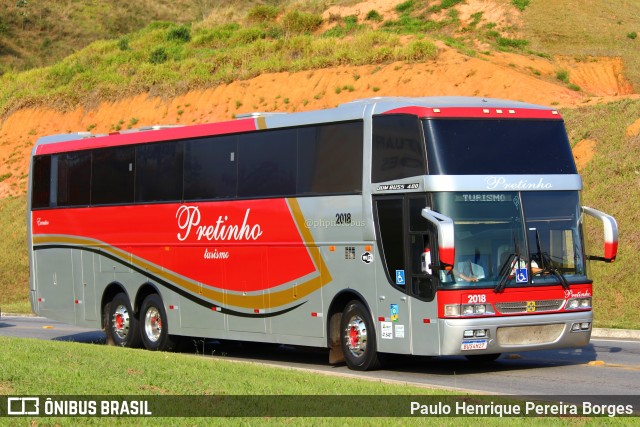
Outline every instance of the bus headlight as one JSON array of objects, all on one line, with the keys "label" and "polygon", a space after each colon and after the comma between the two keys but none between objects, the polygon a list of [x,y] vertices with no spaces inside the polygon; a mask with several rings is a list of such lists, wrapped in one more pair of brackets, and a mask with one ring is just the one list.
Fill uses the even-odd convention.
[{"label": "bus headlight", "polygon": [[591,307],[591,299],[592,298],[589,297],[585,298],[573,298],[568,300],[566,305],[565,308],[567,310],[586,309],[590,309]]},{"label": "bus headlight", "polygon": [[444,308],[444,313],[445,317],[475,316],[494,315],[495,313],[492,304],[446,304]]}]

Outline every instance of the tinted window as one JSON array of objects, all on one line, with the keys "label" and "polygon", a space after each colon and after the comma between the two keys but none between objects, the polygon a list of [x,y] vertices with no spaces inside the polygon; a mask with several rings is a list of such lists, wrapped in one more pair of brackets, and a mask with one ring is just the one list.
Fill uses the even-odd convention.
[{"label": "tinted window", "polygon": [[429,171],[432,174],[458,174],[462,175],[487,174],[576,174],[577,172],[563,122],[558,120],[441,119],[441,120],[424,120],[425,137],[427,142]]},{"label": "tinted window", "polygon": [[424,146],[418,118],[410,115],[389,115],[387,116],[377,116],[373,118],[372,182],[382,182],[426,174],[425,163]]},{"label": "tinted window", "polygon": [[298,171],[297,194],[302,195],[319,194],[352,193],[361,192],[362,184],[363,131],[361,122],[353,122],[330,125],[326,125],[303,128],[298,131]]},{"label": "tinted window", "polygon": [[239,141],[239,174],[238,197],[279,196],[295,195],[296,191],[297,159],[296,129],[282,130],[258,132],[241,135]]},{"label": "tinted window", "polygon": [[109,204],[132,203],[134,200],[134,147],[117,147],[113,148],[103,149],[93,151],[92,191],[91,200],[92,204]]},{"label": "tinted window", "polygon": [[182,177],[183,157],[181,141],[147,145],[136,146],[136,159],[135,202],[169,201],[182,200]]},{"label": "tinted window", "polygon": [[40,156],[33,159],[32,194],[32,208],[44,208],[49,207],[50,201],[50,190],[51,168],[51,156]]},{"label": "tinted window", "polygon": [[[389,276],[394,279],[396,270],[404,270],[405,261],[403,243],[403,220],[402,199],[380,199],[376,201],[376,211],[378,223],[378,227],[384,260]],[[391,281],[395,284],[395,280]]]},{"label": "tinted window", "polygon": [[185,142],[185,154],[184,165],[185,169],[184,180],[184,199],[189,200],[194,200],[237,197],[237,139],[237,135],[193,140]]},{"label": "tinted window", "polygon": [[88,150],[79,152],[62,154],[57,156],[57,206],[70,206],[89,205],[90,201],[91,165],[91,154]]}]

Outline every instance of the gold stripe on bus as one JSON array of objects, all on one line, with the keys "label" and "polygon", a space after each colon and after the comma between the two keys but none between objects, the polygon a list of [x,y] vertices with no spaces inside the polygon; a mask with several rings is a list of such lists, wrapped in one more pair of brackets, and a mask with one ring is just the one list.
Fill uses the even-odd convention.
[{"label": "gold stripe on bus", "polygon": [[257,129],[262,130],[267,129],[266,120],[267,119],[263,116],[258,116],[256,119]]},{"label": "gold stripe on bus", "polygon": [[[289,198],[287,201],[292,212],[295,221],[307,247],[315,247],[315,241],[309,228],[306,224],[306,221],[297,199],[293,198]],[[325,283],[328,283],[332,281],[332,277],[326,265],[322,256],[318,251],[316,262],[316,266],[318,267],[318,271],[325,279]]]}]

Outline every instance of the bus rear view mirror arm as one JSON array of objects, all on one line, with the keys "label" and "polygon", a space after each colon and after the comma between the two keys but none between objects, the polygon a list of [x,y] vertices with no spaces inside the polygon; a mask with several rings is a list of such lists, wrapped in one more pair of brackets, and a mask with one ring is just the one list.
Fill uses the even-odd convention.
[{"label": "bus rear view mirror arm", "polygon": [[616,220],[611,216],[595,209],[586,206],[582,206],[582,212],[599,220],[603,223],[604,229],[604,257],[592,256],[586,257],[591,260],[598,260],[606,262],[614,262],[617,254],[618,244],[618,228]]},{"label": "bus rear view mirror arm", "polygon": [[455,258],[454,237],[454,223],[452,219],[439,213],[434,211],[431,208],[427,207],[421,210],[421,215],[430,222],[434,224],[437,230],[439,251],[439,256],[441,264],[447,264],[453,266]]}]

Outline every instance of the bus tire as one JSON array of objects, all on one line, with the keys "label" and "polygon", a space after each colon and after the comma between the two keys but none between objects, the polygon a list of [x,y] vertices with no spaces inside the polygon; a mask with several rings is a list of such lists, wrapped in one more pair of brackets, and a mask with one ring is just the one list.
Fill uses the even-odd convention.
[{"label": "bus tire", "polygon": [[346,306],[341,319],[341,344],[346,363],[350,369],[359,371],[374,370],[380,368],[380,362],[378,357],[376,341],[376,334],[370,314],[365,306],[359,300],[354,300],[349,302]]},{"label": "bus tire", "polygon": [[109,304],[105,304],[107,343],[119,346],[131,348],[140,347],[141,342],[137,318],[131,307],[129,299],[125,293],[122,292],[115,295]]},{"label": "bus tire", "polygon": [[168,324],[166,312],[161,297],[157,294],[149,294],[143,301],[140,312],[140,333],[144,347],[149,350],[154,351],[171,351],[177,349],[178,337],[173,337],[168,334]]}]

